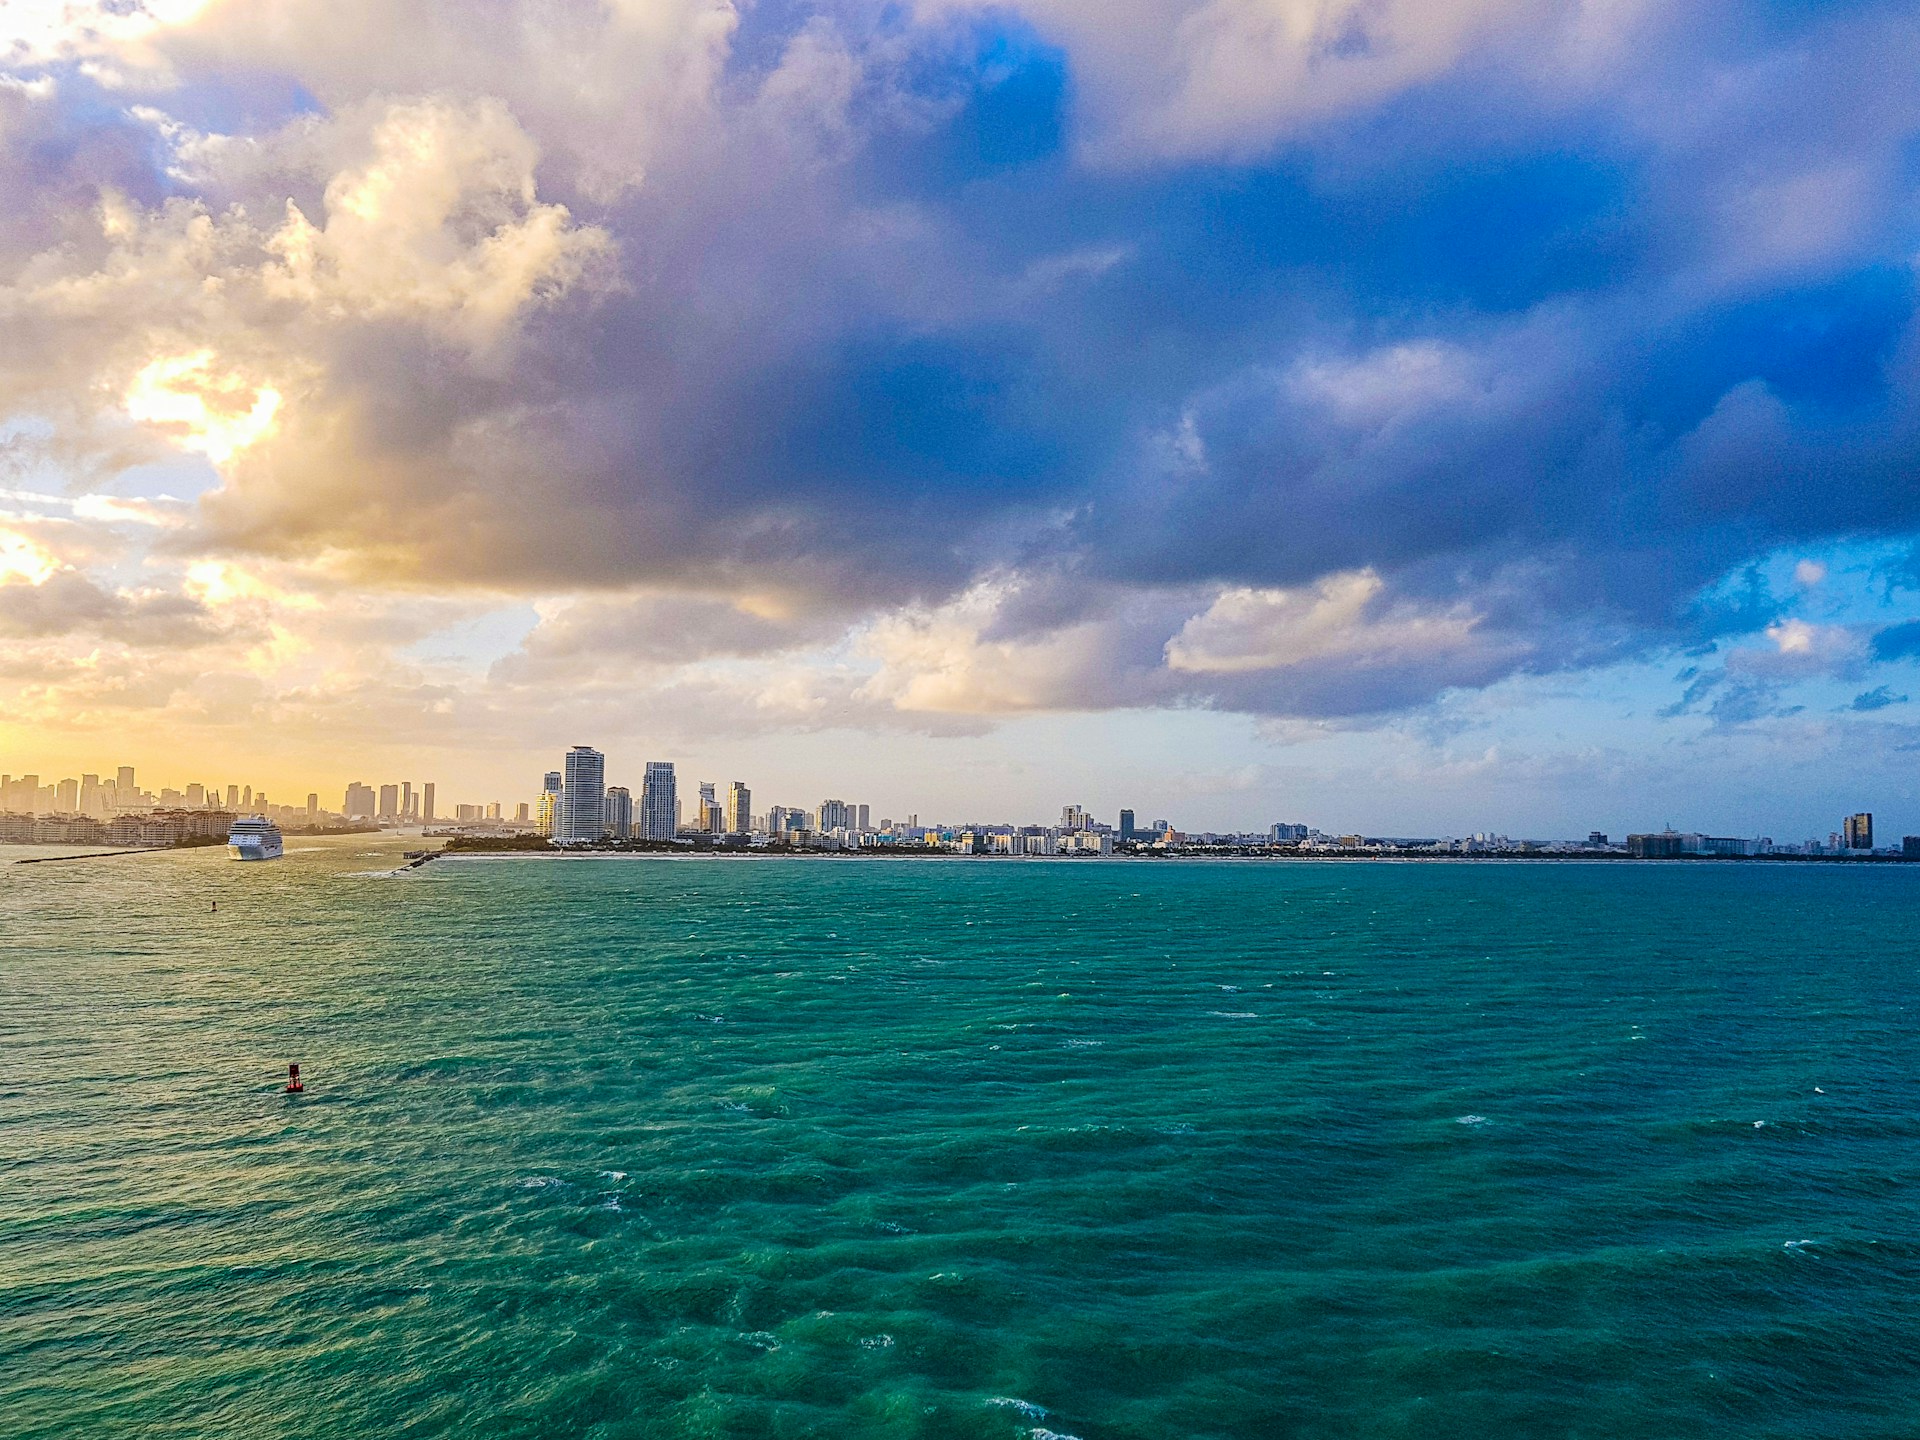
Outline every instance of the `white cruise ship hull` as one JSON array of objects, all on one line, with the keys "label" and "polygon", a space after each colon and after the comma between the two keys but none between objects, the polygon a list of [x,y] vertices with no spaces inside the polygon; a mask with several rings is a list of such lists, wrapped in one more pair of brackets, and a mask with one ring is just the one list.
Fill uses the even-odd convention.
[{"label": "white cruise ship hull", "polygon": [[228,844],[229,856],[236,861],[257,861],[281,858],[284,849],[279,842],[250,842]]}]

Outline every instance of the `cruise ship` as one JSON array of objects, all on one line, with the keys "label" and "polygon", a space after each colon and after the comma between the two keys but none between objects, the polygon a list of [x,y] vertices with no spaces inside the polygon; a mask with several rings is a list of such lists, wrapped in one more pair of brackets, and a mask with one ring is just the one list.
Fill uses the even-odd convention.
[{"label": "cruise ship", "polygon": [[281,831],[273,822],[261,817],[237,818],[231,827],[228,845],[230,858],[240,861],[255,861],[281,858],[283,851],[283,839]]}]

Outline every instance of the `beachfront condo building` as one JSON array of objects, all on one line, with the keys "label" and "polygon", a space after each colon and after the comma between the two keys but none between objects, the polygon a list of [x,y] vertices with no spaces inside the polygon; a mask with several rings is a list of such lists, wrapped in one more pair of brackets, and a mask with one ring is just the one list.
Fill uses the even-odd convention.
[{"label": "beachfront condo building", "polygon": [[727,798],[725,828],[729,834],[747,834],[753,829],[751,810],[751,791],[741,781],[730,782]]},{"label": "beachfront condo building", "polygon": [[562,842],[591,842],[603,837],[605,819],[604,755],[590,746],[577,745],[565,757],[562,787],[556,809],[557,816],[553,838]]},{"label": "beachfront condo building", "polygon": [[637,825],[640,838],[652,840],[672,840],[677,829],[679,810],[674,767],[672,762],[646,762]]},{"label": "beachfront condo building", "polygon": [[634,809],[630,790],[626,787],[610,787],[606,792],[604,831],[608,837],[624,840],[632,837]]}]

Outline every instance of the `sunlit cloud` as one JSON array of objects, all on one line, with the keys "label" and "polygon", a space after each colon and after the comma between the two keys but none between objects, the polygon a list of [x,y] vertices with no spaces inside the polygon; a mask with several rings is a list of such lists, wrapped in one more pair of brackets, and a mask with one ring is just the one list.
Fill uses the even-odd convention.
[{"label": "sunlit cloud", "polygon": [[23,580],[31,585],[41,585],[61,568],[58,559],[49,551],[28,537],[12,530],[0,529],[0,583],[12,580]]},{"label": "sunlit cloud", "polygon": [[204,349],[190,353],[156,358],[135,375],[126,392],[123,405],[130,418],[159,428],[183,447],[205,455],[218,466],[270,434],[282,402],[281,393],[270,386],[253,384],[236,373],[216,370],[214,352]]}]

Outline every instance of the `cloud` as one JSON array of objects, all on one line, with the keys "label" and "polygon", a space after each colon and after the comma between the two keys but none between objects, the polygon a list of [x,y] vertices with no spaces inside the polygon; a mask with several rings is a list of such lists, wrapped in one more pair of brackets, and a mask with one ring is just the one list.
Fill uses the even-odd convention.
[{"label": "cloud", "polygon": [[[1887,16],[1796,14],[1755,30],[1689,7],[1167,0],[787,9],[693,1],[468,5],[232,0],[213,6],[36,9],[0,86],[0,231],[0,404],[22,490],[62,491],[93,538],[69,555],[38,529],[0,553],[16,632],[43,642],[50,675],[105,635],[136,650],[219,643],[230,692],[322,721],[370,675],[466,722],[536,723],[543,687],[586,686],[612,717],[636,687],[719,724],[978,728],[996,717],[1078,709],[1207,708],[1319,723],[1387,716],[1463,689],[1731,642],[1681,709],[1776,714],[1792,686],[1912,652],[1898,623],[1871,638],[1812,614],[1813,595],[1728,590],[1760,557],[1920,529],[1920,375],[1900,165],[1920,131],[1920,48]],[[539,623],[480,677],[414,663],[421,626],[531,604]],[[150,467],[187,467],[192,504],[129,499]]]},{"label": "cloud", "polygon": [[1870,712],[1886,708],[1892,705],[1908,703],[1909,697],[1905,695],[1895,695],[1888,686],[1882,685],[1856,696],[1848,708],[1856,712]]}]

